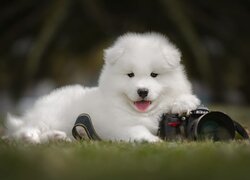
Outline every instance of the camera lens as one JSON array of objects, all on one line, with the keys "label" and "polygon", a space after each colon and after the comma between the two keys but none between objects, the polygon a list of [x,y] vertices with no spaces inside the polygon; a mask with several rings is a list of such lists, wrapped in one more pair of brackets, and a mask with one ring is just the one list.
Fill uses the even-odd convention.
[{"label": "camera lens", "polygon": [[194,124],[194,128],[193,128],[195,136],[195,138],[199,140],[210,139],[215,140],[213,141],[228,140],[233,139],[235,135],[235,131],[233,122],[231,118],[225,114],[221,112],[210,112],[200,117]]}]

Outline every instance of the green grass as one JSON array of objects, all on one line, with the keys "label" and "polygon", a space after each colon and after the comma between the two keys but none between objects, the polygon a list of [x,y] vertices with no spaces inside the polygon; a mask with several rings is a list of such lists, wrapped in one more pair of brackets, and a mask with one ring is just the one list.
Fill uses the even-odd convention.
[{"label": "green grass", "polygon": [[19,144],[17,143],[12,144],[1,142],[0,149],[0,179],[6,180],[11,179],[110,179],[204,179],[249,179],[250,161],[250,145],[248,141],[243,141],[223,142],[217,143],[206,141],[208,142],[166,142],[154,144],[141,143],[143,144],[127,143],[95,142],[51,143],[40,145]]},{"label": "green grass", "polygon": [[[173,142],[165,142],[153,144],[144,143],[100,142],[75,142],[71,143],[59,142],[53,142],[41,145],[23,144],[19,142],[10,142],[0,141],[0,180],[23,179],[34,179],[38,180],[41,179],[52,180],[58,179],[62,180],[67,179],[80,179],[84,180],[99,179],[146,179],[190,179],[194,180],[199,179],[205,180],[218,179],[238,179],[242,180],[246,179],[250,179],[250,141],[237,140],[239,141],[221,142],[210,142],[212,141],[198,142],[181,141]],[[210,109],[220,110],[226,112],[234,119],[242,123],[247,127],[250,127],[249,117],[250,117],[249,108],[245,107],[237,107],[214,106]]]}]

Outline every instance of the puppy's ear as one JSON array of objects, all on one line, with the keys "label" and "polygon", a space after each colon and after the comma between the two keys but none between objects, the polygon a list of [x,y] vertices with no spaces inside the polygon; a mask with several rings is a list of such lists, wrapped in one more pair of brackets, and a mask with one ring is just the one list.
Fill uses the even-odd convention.
[{"label": "puppy's ear", "polygon": [[162,53],[166,61],[167,65],[171,68],[175,68],[179,66],[181,59],[181,54],[180,52],[176,47],[172,46],[170,47],[163,47],[162,49]]},{"label": "puppy's ear", "polygon": [[104,59],[105,63],[110,64],[112,65],[116,63],[116,62],[122,55],[124,51],[123,49],[119,47],[113,47],[115,46],[111,47],[107,49],[104,50]]}]

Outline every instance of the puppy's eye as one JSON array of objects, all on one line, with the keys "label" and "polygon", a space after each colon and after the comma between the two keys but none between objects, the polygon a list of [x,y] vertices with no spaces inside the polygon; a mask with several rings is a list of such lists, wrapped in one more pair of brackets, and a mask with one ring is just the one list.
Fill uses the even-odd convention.
[{"label": "puppy's eye", "polygon": [[152,71],[151,76],[152,77],[154,78],[158,76],[158,74],[157,73],[153,73]]},{"label": "puppy's eye", "polygon": [[129,77],[131,78],[135,76],[134,73],[128,73],[128,75],[127,73],[128,77]]}]

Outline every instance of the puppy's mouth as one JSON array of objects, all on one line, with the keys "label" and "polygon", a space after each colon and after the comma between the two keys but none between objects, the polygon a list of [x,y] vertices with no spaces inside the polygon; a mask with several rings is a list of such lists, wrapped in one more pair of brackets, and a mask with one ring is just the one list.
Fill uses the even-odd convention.
[{"label": "puppy's mouth", "polygon": [[139,101],[135,101],[134,104],[137,110],[141,112],[143,112],[147,111],[147,110],[151,104],[153,102],[151,101],[145,100],[141,100]]}]

